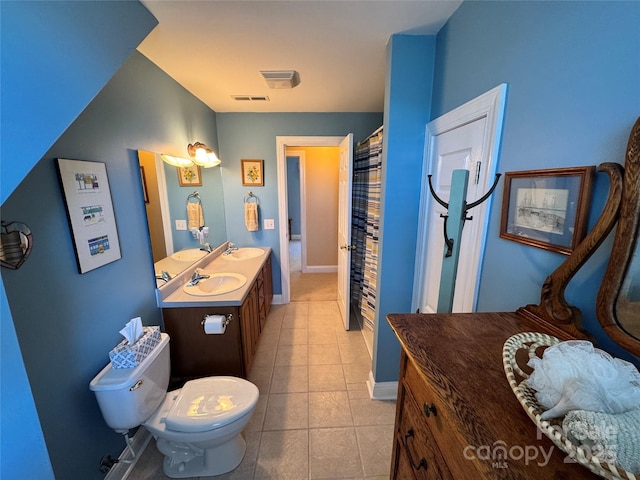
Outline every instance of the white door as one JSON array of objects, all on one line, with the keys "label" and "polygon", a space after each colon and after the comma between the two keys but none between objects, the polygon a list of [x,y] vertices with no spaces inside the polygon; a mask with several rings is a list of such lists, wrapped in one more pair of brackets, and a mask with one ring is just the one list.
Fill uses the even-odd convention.
[{"label": "white door", "polygon": [[338,290],[337,295],[339,308],[346,330],[349,330],[349,310],[351,255],[351,216],[352,194],[353,148],[353,134],[348,134],[340,144],[339,153],[340,160],[339,169],[338,237]]},{"label": "white door", "polygon": [[[425,152],[424,176],[421,198],[418,246],[414,284],[413,310],[428,313],[436,313],[439,292],[441,269],[444,252],[444,220],[439,216],[446,213],[446,209],[433,200],[428,188],[427,175],[432,173],[432,185],[437,195],[447,203],[449,197],[452,170],[465,168],[470,172],[466,203],[472,203],[484,195],[493,184],[497,161],[497,154],[501,132],[506,85],[502,85],[429,123],[427,127],[427,146]],[[477,299],[477,289],[488,221],[489,206],[492,199],[487,200],[467,213],[474,219],[465,223],[460,246],[460,255],[456,279],[453,312],[471,312],[475,310]]]}]

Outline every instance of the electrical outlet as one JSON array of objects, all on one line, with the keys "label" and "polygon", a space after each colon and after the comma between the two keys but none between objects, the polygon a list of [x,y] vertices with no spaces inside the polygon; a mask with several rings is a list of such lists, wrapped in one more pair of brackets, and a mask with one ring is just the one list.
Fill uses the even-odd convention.
[{"label": "electrical outlet", "polygon": [[274,219],[264,219],[264,229],[273,229],[275,228],[275,224]]},{"label": "electrical outlet", "polygon": [[187,230],[187,221],[185,220],[175,220],[175,226],[176,230]]}]

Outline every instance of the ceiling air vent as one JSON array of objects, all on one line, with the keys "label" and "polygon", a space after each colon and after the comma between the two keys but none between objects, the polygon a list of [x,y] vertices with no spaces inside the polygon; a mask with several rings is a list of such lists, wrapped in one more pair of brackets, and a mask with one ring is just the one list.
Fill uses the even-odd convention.
[{"label": "ceiling air vent", "polygon": [[274,71],[260,71],[260,73],[270,88],[275,89],[288,89],[293,88],[299,84],[300,80],[298,72],[294,70],[276,70]]},{"label": "ceiling air vent", "polygon": [[240,95],[234,95],[230,96],[235,100],[238,101],[269,101],[269,97],[267,96],[260,96]]}]

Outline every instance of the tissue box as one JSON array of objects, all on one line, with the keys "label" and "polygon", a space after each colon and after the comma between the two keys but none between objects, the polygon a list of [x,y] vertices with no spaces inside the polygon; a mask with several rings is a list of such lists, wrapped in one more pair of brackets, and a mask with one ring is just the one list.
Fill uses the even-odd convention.
[{"label": "tissue box", "polygon": [[143,359],[160,343],[161,339],[160,330],[158,326],[152,326],[148,327],[143,327],[143,336],[131,346],[126,339],[121,342],[112,350],[109,353],[112,368],[132,368],[138,366]]}]

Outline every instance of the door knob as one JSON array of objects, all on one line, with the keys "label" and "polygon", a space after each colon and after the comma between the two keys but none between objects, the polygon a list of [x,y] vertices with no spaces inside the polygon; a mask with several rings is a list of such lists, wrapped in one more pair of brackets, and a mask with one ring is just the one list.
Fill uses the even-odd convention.
[{"label": "door knob", "polygon": [[340,246],[340,249],[356,250],[356,246],[354,245],[345,245],[347,244]]}]

